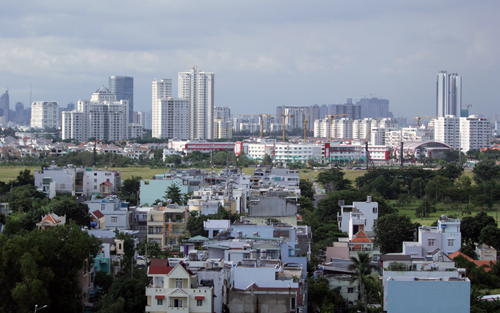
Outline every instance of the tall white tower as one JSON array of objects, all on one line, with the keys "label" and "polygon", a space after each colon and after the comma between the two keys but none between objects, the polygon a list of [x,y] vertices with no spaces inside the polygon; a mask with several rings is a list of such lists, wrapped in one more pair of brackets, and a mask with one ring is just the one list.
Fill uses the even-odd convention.
[{"label": "tall white tower", "polygon": [[190,72],[178,72],[178,97],[189,101],[189,139],[213,139],[214,101],[214,73],[210,72],[202,72],[198,70],[197,66],[194,66]]},{"label": "tall white tower", "polygon": [[172,97],[172,79],[162,79],[158,80],[154,80],[152,83],[152,138],[161,138],[161,123],[162,113],[161,102],[156,100],[164,100]]},{"label": "tall white tower", "polygon": [[436,117],[444,117],[448,115],[453,115],[459,117],[462,105],[462,78],[456,73],[452,73],[448,74],[446,71],[442,71],[437,74],[436,97]]}]

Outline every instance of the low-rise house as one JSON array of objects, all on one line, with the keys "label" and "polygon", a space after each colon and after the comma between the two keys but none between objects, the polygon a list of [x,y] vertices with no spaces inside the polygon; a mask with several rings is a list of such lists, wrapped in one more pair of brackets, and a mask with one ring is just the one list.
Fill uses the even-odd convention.
[{"label": "low-rise house", "polygon": [[371,196],[368,196],[366,202],[355,202],[351,205],[345,205],[343,200],[338,201],[342,211],[337,214],[337,218],[339,230],[348,234],[348,238],[352,239],[357,232],[362,231],[366,233],[373,232],[373,228],[378,216],[378,202],[372,202]]},{"label": "low-rise house", "polygon": [[44,215],[42,218],[41,222],[37,223],[36,225],[39,229],[44,230],[54,227],[59,226],[65,225],[66,221],[66,216],[59,216],[53,213],[49,213],[51,214]]},{"label": "low-rise house", "polygon": [[85,202],[89,208],[89,212],[94,212],[98,210],[104,215],[106,220],[105,224],[107,228],[114,229],[125,230],[130,228],[130,213],[128,210],[128,202],[122,201],[115,195],[111,195],[104,198],[94,195],[91,200]]},{"label": "low-rise house", "polygon": [[170,266],[168,260],[153,259],[148,269],[148,277],[153,281],[146,289],[147,305],[145,309],[146,312],[190,312],[209,313],[214,312],[213,307],[213,288],[198,284],[197,275],[190,270],[183,261],[174,266]]},{"label": "low-rise house", "polygon": [[163,248],[179,244],[179,239],[184,233],[186,224],[188,217],[188,208],[185,206],[179,206],[175,204],[171,204],[165,207],[155,206],[147,213],[147,238],[148,242],[156,242]]},{"label": "low-rise house", "polygon": [[449,218],[445,215],[442,215],[438,222],[438,227],[431,227],[423,226],[418,228],[418,242],[403,242],[403,254],[410,255],[413,257],[424,257],[437,249],[444,251],[447,255],[453,253],[460,249],[461,243],[460,220]]},{"label": "low-rise house", "polygon": [[497,261],[497,250],[491,246],[484,244],[480,244],[476,246],[475,251],[480,261]]}]

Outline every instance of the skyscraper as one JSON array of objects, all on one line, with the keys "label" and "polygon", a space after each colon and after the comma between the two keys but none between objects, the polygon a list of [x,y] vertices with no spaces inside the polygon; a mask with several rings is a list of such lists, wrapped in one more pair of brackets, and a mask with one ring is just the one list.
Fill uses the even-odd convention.
[{"label": "skyscraper", "polygon": [[161,104],[158,100],[167,99],[172,97],[172,79],[155,79],[152,83],[152,138],[162,138],[161,135],[162,111]]},{"label": "skyscraper", "polygon": [[436,95],[436,117],[444,117],[448,115],[453,115],[459,117],[462,104],[462,78],[455,73],[450,73],[449,75],[446,71],[442,71],[437,74]]},{"label": "skyscraper", "polygon": [[202,72],[198,70],[197,66],[194,66],[190,72],[178,72],[178,97],[189,101],[189,139],[213,139],[214,101],[214,73],[210,72]]},{"label": "skyscraper", "polygon": [[1,96],[0,97],[0,109],[3,110],[3,114],[0,115],[4,117],[3,121],[6,125],[9,121],[10,106],[8,90]]},{"label": "skyscraper", "polygon": [[109,85],[109,89],[112,93],[116,95],[116,100],[118,101],[123,100],[127,100],[129,105],[128,114],[129,114],[128,118],[128,122],[131,123],[133,122],[133,97],[134,99],[133,92],[134,86],[133,77],[121,76],[111,76],[108,83]]}]

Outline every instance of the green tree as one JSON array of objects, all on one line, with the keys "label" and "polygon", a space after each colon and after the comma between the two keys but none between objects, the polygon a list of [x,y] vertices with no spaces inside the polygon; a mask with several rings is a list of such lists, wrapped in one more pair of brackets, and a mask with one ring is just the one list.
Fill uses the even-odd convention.
[{"label": "green tree", "polygon": [[228,158],[227,152],[223,151],[220,151],[216,153],[213,158],[213,163],[217,166],[225,166],[227,162]]},{"label": "green tree", "polygon": [[[107,296],[106,302],[99,312],[109,312],[113,310],[119,310],[114,312],[143,313],[147,303],[147,299],[144,290],[148,284],[147,280],[132,277],[124,276],[116,279],[113,283]],[[119,312],[120,307],[116,308],[115,303],[121,302],[120,298],[124,300],[124,305],[123,303],[124,310]]]},{"label": "green tree", "polygon": [[0,235],[0,285],[0,311],[7,312],[31,312],[36,304],[47,304],[49,312],[81,312],[81,303],[78,297],[80,292],[76,278],[78,271],[82,269],[87,270],[90,265],[88,261],[90,255],[96,255],[100,247],[100,241],[79,228],[74,223],[64,226],[60,226],[44,231],[36,229],[23,235]]},{"label": "green tree", "polygon": [[496,165],[494,161],[481,161],[475,165],[473,169],[474,177],[474,181],[478,184],[482,184],[482,183],[490,181],[494,179],[498,179],[500,176],[500,166]]},{"label": "green tree", "polygon": [[326,192],[345,190],[351,189],[352,186],[350,180],[344,178],[345,173],[340,170],[336,168],[332,168],[328,170],[321,172],[317,177],[317,182],[322,184]]},{"label": "green tree", "polygon": [[157,259],[164,259],[172,256],[171,255],[170,250],[162,250],[162,249],[159,243],[155,242],[148,242],[145,240],[139,244],[138,249],[140,255],[145,256],[146,254],[146,249],[147,251],[147,259],[150,260],[154,258]]},{"label": "green tree", "polygon": [[461,245],[463,246],[459,249],[459,251],[472,258],[476,260],[478,259],[478,257],[475,251],[475,249],[474,244],[469,242],[465,245]]},{"label": "green tree", "polygon": [[66,215],[66,221],[72,220],[79,226],[90,226],[91,218],[89,212],[88,204],[76,202],[72,199],[64,198],[61,200],[54,199],[50,202],[49,207],[50,211],[60,216]]},{"label": "green tree", "polygon": [[268,154],[266,153],[264,157],[261,162],[261,164],[266,166],[268,165],[272,165],[273,161],[272,157]]},{"label": "green tree", "polygon": [[479,241],[479,239],[482,229],[489,225],[496,226],[497,225],[494,218],[488,215],[484,212],[479,212],[475,217],[468,216],[464,217],[461,222],[460,227],[461,234],[463,243],[466,244],[470,242],[474,243]]},{"label": "green tree", "polygon": [[357,282],[359,287],[359,296],[364,305],[365,313],[368,313],[368,305],[369,295],[365,288],[368,280],[373,279],[371,275],[372,270],[376,270],[376,266],[371,264],[372,259],[368,253],[362,252],[358,252],[357,257],[351,256],[350,259],[352,263],[349,265],[347,269],[355,272],[351,277],[351,282]]},{"label": "green tree", "polygon": [[178,185],[176,184],[171,184],[167,189],[165,193],[164,199],[167,200],[169,199],[173,202],[171,203],[176,203],[181,205],[184,204],[182,200],[182,194],[180,189]]},{"label": "green tree", "polygon": [[190,237],[194,237],[199,235],[202,236],[208,236],[208,232],[204,230],[203,226],[203,222],[208,220],[208,216],[199,214],[197,211],[190,211],[188,220],[186,224],[186,229],[189,233]]},{"label": "green tree", "polygon": [[299,187],[301,192],[301,196],[303,196],[312,200],[314,200],[315,191],[314,190],[313,183],[308,180],[304,179],[300,179]]},{"label": "green tree", "polygon": [[331,305],[338,307],[342,306],[343,300],[337,288],[332,291],[329,287],[329,283],[328,279],[323,276],[319,276],[316,278],[312,277],[308,278],[308,307],[311,312],[314,312],[321,308],[321,312],[323,312],[323,308],[330,308]]},{"label": "green tree", "polygon": [[374,243],[379,247],[381,254],[394,253],[402,252],[402,245],[403,241],[412,241],[414,232],[418,228],[418,224],[413,224],[408,216],[397,214],[399,213],[393,213],[378,218],[374,227],[375,237]]},{"label": "green tree", "polygon": [[98,271],[95,275],[94,282],[95,286],[100,287],[103,294],[109,293],[108,292],[113,282],[113,277],[110,275],[103,271]]},{"label": "green tree", "polygon": [[484,243],[493,247],[498,250],[500,250],[500,230],[497,226],[491,225],[487,225],[481,230],[479,238],[479,243]]},{"label": "green tree", "polygon": [[143,178],[139,176],[133,176],[130,178],[126,179],[122,181],[121,189],[119,194],[121,199],[130,203],[131,206],[136,206],[138,203],[138,194],[140,187],[140,182]]},{"label": "green tree", "polygon": [[24,171],[20,171],[19,175],[17,177],[15,182],[14,183],[15,186],[34,185],[34,176],[29,169],[25,169]]}]

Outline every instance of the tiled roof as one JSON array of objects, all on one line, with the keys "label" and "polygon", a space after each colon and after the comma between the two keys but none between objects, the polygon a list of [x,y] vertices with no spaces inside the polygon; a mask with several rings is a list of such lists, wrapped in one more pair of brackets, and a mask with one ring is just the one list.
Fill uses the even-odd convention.
[{"label": "tiled roof", "polygon": [[175,268],[172,266],[149,266],[148,269],[148,274],[151,275],[155,275],[153,274],[159,275],[157,274],[167,275]]},{"label": "tiled roof", "polygon": [[103,217],[104,217],[103,213],[99,210],[97,210],[91,213],[98,219],[102,218]]},{"label": "tiled roof", "polygon": [[167,259],[151,259],[151,264],[149,265],[154,266],[169,266],[169,260]]},{"label": "tiled roof", "polygon": [[359,232],[355,234],[353,238],[350,242],[353,243],[371,243],[373,242],[369,239],[364,231],[359,231]]},{"label": "tiled roof", "polygon": [[475,260],[468,256],[458,250],[457,251],[449,255],[449,258],[453,260],[456,257],[460,255],[464,257],[469,261],[474,262]]},{"label": "tiled roof", "polygon": [[107,181],[103,183],[104,185],[111,186],[113,185],[111,182]]}]

